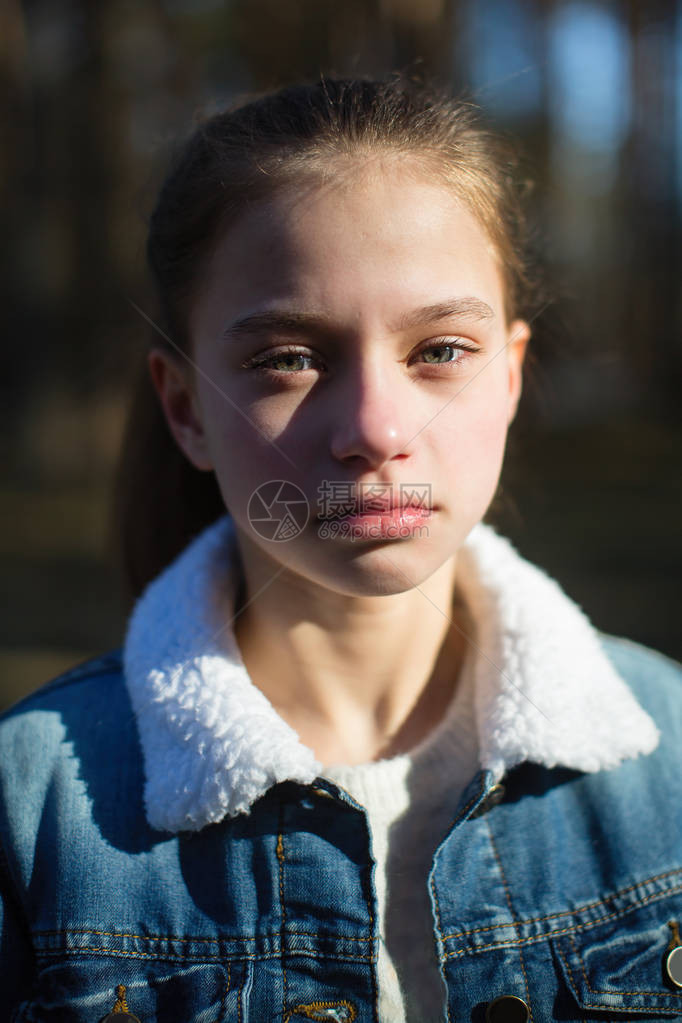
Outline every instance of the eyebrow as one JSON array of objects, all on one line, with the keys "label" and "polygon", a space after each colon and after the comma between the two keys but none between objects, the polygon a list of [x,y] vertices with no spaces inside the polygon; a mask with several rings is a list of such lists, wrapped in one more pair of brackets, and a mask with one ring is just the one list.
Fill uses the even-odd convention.
[{"label": "eyebrow", "polygon": [[[285,334],[305,333],[322,335],[334,333],[334,329],[326,317],[314,314],[282,310],[274,310],[248,315],[237,320],[226,328],[222,336],[227,341],[240,341],[259,334],[270,332]],[[392,327],[394,333],[404,331],[450,318],[455,317],[472,321],[481,321],[494,319],[494,313],[490,305],[480,299],[473,297],[462,297],[447,300],[415,309],[401,317]]]},{"label": "eyebrow", "polygon": [[425,324],[456,316],[460,318],[475,321],[494,319],[493,309],[485,302],[473,296],[453,299],[419,308],[404,316],[396,325],[395,330],[405,330]]}]

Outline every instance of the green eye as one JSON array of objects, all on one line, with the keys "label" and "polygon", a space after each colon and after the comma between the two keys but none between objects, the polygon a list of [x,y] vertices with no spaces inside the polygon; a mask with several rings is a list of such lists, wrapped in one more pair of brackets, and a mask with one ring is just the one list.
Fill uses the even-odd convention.
[{"label": "green eye", "polygon": [[[429,353],[429,352],[436,353],[437,358],[430,360],[426,360],[427,364],[434,365],[446,364],[450,363],[459,364],[463,363],[469,359],[470,355],[479,352],[478,348],[460,340],[448,339],[432,342],[420,350],[422,355]],[[439,358],[446,353],[458,353],[457,355],[453,354],[451,358]]]},{"label": "green eye", "polygon": [[[293,347],[285,347],[269,355],[258,356],[246,363],[243,368],[250,369],[272,378],[281,378],[285,376],[295,376],[315,367],[315,363],[320,363],[316,356],[306,351]],[[450,337],[431,341],[421,349],[418,355],[422,356],[431,354],[436,356],[423,359],[426,365],[442,365],[459,366],[468,360],[470,356],[481,351],[478,347],[456,338]],[[302,365],[306,362],[313,365]]]},{"label": "green eye", "polygon": [[[308,353],[295,348],[284,348],[266,357],[256,359],[248,363],[246,368],[250,368],[268,375],[295,375],[303,371],[311,367],[300,367],[300,360],[314,361],[314,357]],[[275,368],[278,363],[288,364],[288,368],[282,369]],[[296,364],[298,359],[298,367]]]},{"label": "green eye", "polygon": [[437,346],[431,346],[423,350],[422,354],[427,355],[431,352],[436,353],[438,357],[432,360],[428,358],[426,361],[436,364],[454,361],[458,361],[454,358],[440,358],[447,352],[454,352],[454,346],[450,345],[439,345]]}]

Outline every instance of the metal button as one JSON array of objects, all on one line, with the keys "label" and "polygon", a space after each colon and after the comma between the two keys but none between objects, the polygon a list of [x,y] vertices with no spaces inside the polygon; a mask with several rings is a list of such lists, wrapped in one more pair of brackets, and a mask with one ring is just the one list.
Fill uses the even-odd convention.
[{"label": "metal button", "polygon": [[500,783],[493,785],[475,811],[470,815],[472,819],[481,816],[503,800],[505,793],[505,786]]},{"label": "metal button", "polygon": [[673,919],[668,921],[668,926],[671,932],[668,946],[664,955],[663,965],[666,978],[675,988],[682,988],[682,939],[680,935],[680,927],[677,920]]},{"label": "metal button", "polygon": [[500,783],[496,783],[489,791],[485,801],[487,806],[490,807],[494,806],[500,803],[504,797],[505,793],[505,786]]},{"label": "metal button", "polygon": [[316,787],[312,790],[318,795],[330,799],[334,800],[335,797],[328,791],[323,788]]},{"label": "metal button", "polygon": [[485,1017],[486,1023],[526,1023],[530,1018],[530,1011],[526,1002],[522,999],[512,995],[505,995],[497,998],[488,1004]]},{"label": "metal button", "polygon": [[668,953],[665,960],[665,970],[670,981],[678,988],[682,988],[682,946],[677,946]]}]

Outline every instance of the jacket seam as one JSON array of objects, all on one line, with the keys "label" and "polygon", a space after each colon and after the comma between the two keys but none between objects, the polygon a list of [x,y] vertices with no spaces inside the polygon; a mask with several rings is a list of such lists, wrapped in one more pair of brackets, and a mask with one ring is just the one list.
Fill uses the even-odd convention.
[{"label": "jacket seam", "polygon": [[223,987],[222,992],[219,1016],[215,1023],[222,1023],[226,1015],[227,998],[230,990],[231,982],[231,964],[229,962],[226,969],[226,981]]},{"label": "jacket seam", "polygon": [[560,947],[557,947],[557,952],[567,972],[572,989],[573,997],[578,1001],[578,987],[575,981],[572,969]]},{"label": "jacket seam", "polygon": [[[435,885],[435,880],[433,872],[430,879],[430,886],[434,902],[436,914],[436,924],[438,931],[441,944],[441,949],[447,937],[443,935],[442,919],[439,900]],[[480,788],[470,799],[462,811],[461,818],[465,819],[471,807],[482,794]],[[450,1005],[450,1000],[448,996],[446,1000],[447,1019],[448,1023],[453,1023]],[[444,954],[444,959],[448,957]]]},{"label": "jacket seam", "polygon": [[[599,1004],[587,1003],[580,998],[579,990],[569,963],[562,951],[558,949],[559,956],[566,970],[573,989],[571,993],[582,1009],[609,1010],[612,1006],[607,1006],[603,1003]],[[640,994],[644,995],[653,994],[667,999],[669,992],[662,993],[645,991],[637,992],[624,992],[620,991],[610,992],[599,992],[591,989],[583,970],[583,974],[588,990],[595,994],[603,993],[609,995],[625,995]],[[657,1005],[655,1006],[636,1006],[637,1011],[658,1011],[666,1006]]]},{"label": "jacket seam", "polygon": [[243,968],[238,994],[238,1023],[242,1023],[242,1006],[244,990],[247,979],[247,970]]},{"label": "jacket seam", "polygon": [[[507,903],[517,935],[520,937],[518,925],[514,919],[514,910],[511,895],[500,856],[496,845],[489,818],[485,818],[489,835],[489,840],[499,869]],[[530,996],[528,980],[524,961],[522,948],[519,943],[518,949],[521,967],[523,975],[530,1023],[533,1023],[533,1014]]]},{"label": "jacket seam", "polygon": [[[38,952],[38,959],[72,957],[105,956],[163,961],[184,962],[190,961],[209,962],[253,961],[279,959],[281,954],[279,950],[268,953],[243,952],[230,956],[209,953],[180,955],[168,953],[127,952],[101,947],[90,947],[81,949],[58,949]],[[331,954],[312,950],[295,950],[290,955],[305,958],[359,962],[373,962],[371,955],[359,955],[335,952]]]},{"label": "jacket seam", "polygon": [[549,931],[526,938],[520,938],[490,944],[471,949],[459,949],[453,952],[446,953],[446,958],[450,958],[470,954],[476,954],[498,948],[524,944],[532,944],[536,942],[593,928],[599,926],[604,922],[626,916],[634,910],[652,901],[662,898],[667,894],[682,890],[682,884],[673,889],[667,889],[662,893],[657,893],[631,905],[627,909],[616,912],[596,920],[560,930]]},{"label": "jacket seam", "polygon": [[[618,890],[606,898],[589,903],[576,910],[568,910],[542,916],[527,918],[517,921],[520,925],[553,920],[568,916],[575,916],[588,910],[602,906],[606,907],[616,899],[632,891],[658,880],[675,875],[682,876],[682,871],[679,867],[671,870],[648,878],[622,889]],[[480,927],[451,933],[445,936],[445,940],[452,940],[474,934],[496,929],[503,929],[509,926],[509,922],[499,924],[487,925]],[[662,897],[669,893],[674,893],[682,889],[682,884],[667,888],[662,891],[646,897],[648,899]],[[641,904],[639,901],[634,903],[627,909],[619,912],[627,912]],[[611,919],[611,916],[605,916],[598,921]],[[578,927],[591,925],[575,925]],[[564,932],[550,932],[548,934]]]},{"label": "jacket seam", "polygon": [[[142,935],[129,932],[114,932],[86,929],[59,929],[55,930],[33,931],[35,937],[63,936],[74,935],[95,935],[101,937],[130,938],[146,942],[163,941],[170,941],[182,943],[195,943],[218,944],[229,941],[242,941],[255,942],[275,936],[270,934],[256,936],[240,935],[221,935],[215,938],[199,937],[182,937],[171,934],[161,935]],[[333,934],[328,937],[335,941],[351,941],[371,944],[371,938]],[[283,936],[295,936],[320,938],[320,931],[310,932],[287,929]],[[277,935],[281,939],[283,932],[279,931]]]},{"label": "jacket seam", "polygon": [[[584,963],[572,937],[568,937],[575,956],[580,966],[581,971],[587,990],[594,995],[607,995],[615,993],[605,990],[592,988],[589,982]],[[676,992],[672,991],[655,991],[644,989],[630,991],[624,991],[618,990],[617,994],[622,995],[649,995],[667,999],[671,996],[677,999],[681,998],[682,996]]]},{"label": "jacket seam", "polygon": [[[436,925],[438,930],[441,943],[442,944],[444,940],[442,932],[442,926],[440,906],[438,897],[434,882],[434,878],[432,874],[430,881],[431,892],[433,896],[436,915]],[[452,1023],[452,1018],[450,1008],[450,1000],[448,996],[446,1000],[447,1016],[448,1023]]]},{"label": "jacket seam", "polygon": [[[378,955],[376,939],[381,937],[376,932],[376,923],[374,911],[373,898],[375,892],[370,873],[370,880],[367,886],[363,885],[370,926],[370,953],[368,959],[370,966],[370,977],[372,996],[372,1016],[374,1023],[379,1023],[378,1008],[379,993],[376,972]],[[372,863],[371,848],[371,832],[366,811],[361,807],[362,811],[367,838],[370,864]]]},{"label": "jacket seam", "polygon": [[279,825],[276,848],[276,854],[278,862],[278,881],[280,905],[280,956],[282,975],[282,1020],[286,1019],[287,984],[286,963],[284,951],[284,940],[286,924],[286,914],[284,896],[284,882],[283,878],[284,860],[284,851],[282,834],[283,826],[283,804],[279,806]]},{"label": "jacket seam", "polygon": [[[430,884],[431,890],[433,895],[436,908],[437,922],[441,940],[444,941],[451,937],[450,935],[443,935],[442,930],[440,907],[439,901],[434,882],[434,877],[432,874]],[[479,789],[470,799],[460,814],[459,819],[465,819],[470,808],[482,794]]]}]

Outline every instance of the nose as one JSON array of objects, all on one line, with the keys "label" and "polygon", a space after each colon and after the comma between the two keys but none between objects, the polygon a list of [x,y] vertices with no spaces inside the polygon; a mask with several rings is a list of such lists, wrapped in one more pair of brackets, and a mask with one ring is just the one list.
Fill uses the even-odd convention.
[{"label": "nose", "polygon": [[407,392],[410,382],[401,378],[401,371],[394,363],[388,364],[386,358],[377,357],[358,366],[349,372],[333,406],[333,424],[330,448],[333,457],[342,463],[360,459],[373,469],[394,458],[407,458],[410,454],[410,445],[419,428],[415,420],[414,407]]}]

